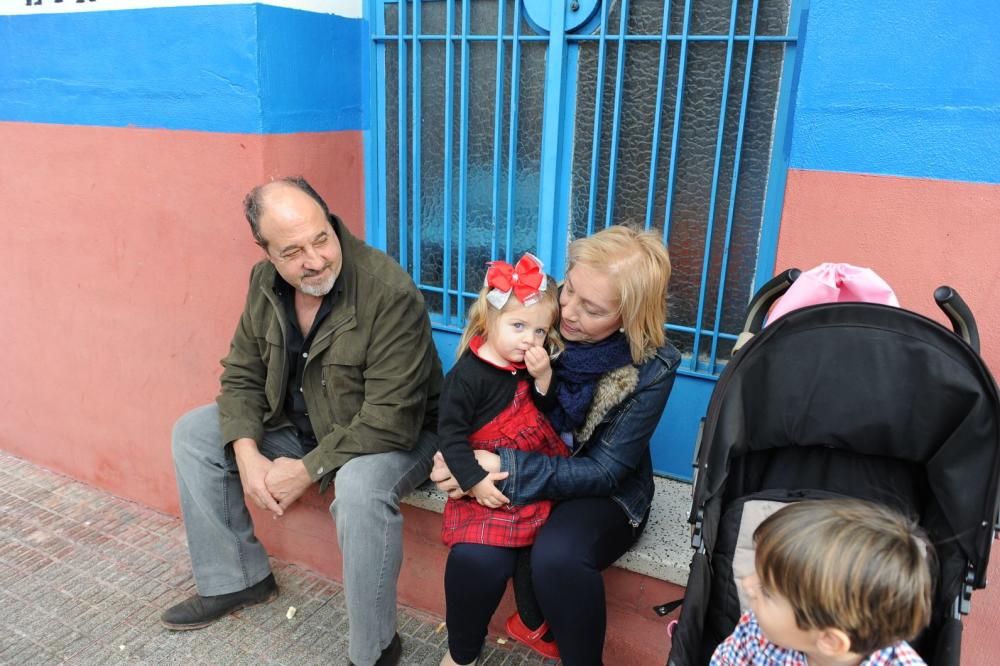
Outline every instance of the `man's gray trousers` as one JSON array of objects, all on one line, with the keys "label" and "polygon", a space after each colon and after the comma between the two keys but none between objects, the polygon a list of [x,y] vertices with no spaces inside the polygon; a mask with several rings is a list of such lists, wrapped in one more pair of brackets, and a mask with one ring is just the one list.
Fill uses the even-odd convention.
[{"label": "man's gray trousers", "polygon": [[[349,621],[349,657],[358,666],[373,665],[396,632],[396,586],[402,560],[402,516],[399,509],[400,500],[428,477],[437,443],[434,433],[423,432],[413,451],[372,454],[354,458],[337,471],[334,483],[334,501],[330,506],[343,559],[344,590]],[[176,422],[173,432],[173,455],[195,581],[200,596],[213,596],[242,590],[259,582],[271,572],[266,551],[254,535],[252,521],[246,505],[232,448],[222,443],[217,405],[212,404],[190,411]],[[300,458],[306,453],[293,426],[266,432],[259,451],[271,460],[279,457]]]}]

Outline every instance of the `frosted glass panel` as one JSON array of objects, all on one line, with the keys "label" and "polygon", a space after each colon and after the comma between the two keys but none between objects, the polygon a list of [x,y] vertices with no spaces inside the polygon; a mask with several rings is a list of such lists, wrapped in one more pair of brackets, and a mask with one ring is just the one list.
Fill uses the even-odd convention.
[{"label": "frosted glass panel", "polygon": [[[515,50],[512,38],[504,41],[500,52],[502,76],[498,91],[497,78],[499,3],[478,1],[463,4],[469,15],[468,35],[494,36],[486,40],[468,40],[464,53],[460,39],[426,38],[420,40],[419,83],[414,75],[414,52],[410,38],[404,44],[407,59],[406,118],[407,208],[405,212],[407,247],[400,248],[399,179],[399,44],[387,39],[384,47],[386,81],[385,130],[387,153],[386,204],[387,250],[411,268],[433,312],[444,312],[444,291],[448,292],[450,314],[463,314],[469,302],[458,293],[477,293],[490,258],[514,257],[536,247],[541,149],[541,122],[544,99],[545,43],[519,42],[517,125],[513,179],[510,172],[511,102]],[[421,2],[421,35],[447,35],[448,2]],[[414,164],[413,137],[413,86],[420,85],[419,164]],[[398,4],[385,5],[386,34],[395,35],[398,29]],[[455,1],[451,34],[461,36],[463,3]],[[514,3],[506,2],[503,34],[512,37]],[[419,215],[415,219],[412,196],[419,183]],[[451,95],[450,129],[445,121],[449,86]],[[452,57],[451,77],[447,77],[449,49]],[[462,104],[463,79],[466,87],[466,108]],[[449,267],[449,284],[445,284],[445,264]],[[451,155],[445,150],[450,131]],[[451,177],[446,181],[446,165],[450,165]],[[406,30],[412,29],[412,17],[408,18]],[[495,141],[498,123],[500,142]]]},{"label": "frosted glass panel", "polygon": [[[682,47],[681,40],[669,40],[662,75],[660,71],[660,40],[625,42],[623,76],[617,79],[622,2],[611,6],[602,73],[597,40],[581,41],[577,86],[577,105],[569,213],[572,237],[579,237],[610,224],[647,224],[666,233],[674,268],[669,305],[670,324],[704,330],[710,337],[715,326],[734,172],[744,78],[748,59],[748,40],[734,41],[722,129],[719,124],[727,62],[727,40],[688,41],[679,122],[675,129]],[[732,220],[719,332],[737,334],[752,287],[760,235],[784,45],[779,43],[755,43]],[[692,3],[689,34],[727,36],[733,3],[710,0]],[[646,0],[628,2],[628,35],[659,35],[664,21],[664,3]],[[788,3],[764,1],[759,4],[756,34],[786,34]],[[663,80],[656,174],[650,174],[658,84]],[[745,38],[749,31],[752,3],[739,2],[734,33]],[[684,2],[670,1],[670,36],[682,34]],[[694,335],[671,331],[671,338],[685,354],[693,354]],[[616,153],[612,155],[616,95],[620,100]],[[732,343],[721,340],[717,355],[724,362]],[[712,238],[707,238],[715,181]],[[612,165],[615,171],[610,208],[608,198]],[[702,341],[699,357],[707,360],[709,350]],[[704,289],[701,280],[708,245],[708,258]],[[672,175],[671,211],[665,210]],[[722,144],[717,165],[715,156],[721,128]],[[671,165],[671,150],[677,155]]]}]

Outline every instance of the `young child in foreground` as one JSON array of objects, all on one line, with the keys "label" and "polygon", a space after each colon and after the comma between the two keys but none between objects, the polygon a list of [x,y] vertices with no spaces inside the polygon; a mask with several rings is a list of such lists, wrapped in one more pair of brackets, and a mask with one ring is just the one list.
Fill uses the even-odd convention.
[{"label": "young child in foreground", "polygon": [[793,503],[772,514],[755,530],[755,574],[742,579],[751,609],[744,614],[732,635],[719,645],[712,657],[711,665],[797,666],[897,666],[925,664],[908,643],[929,623],[931,615],[933,551],[916,524],[884,506],[857,500],[818,500]]},{"label": "young child in foreground", "polygon": [[538,259],[527,253],[514,267],[504,262],[492,262],[478,299],[470,308],[467,326],[459,346],[459,359],[446,377],[439,404],[440,452],[467,497],[447,500],[442,521],[442,540],[452,549],[446,565],[445,580],[449,651],[441,661],[442,666],[473,663],[482,647],[490,619],[500,601],[506,581],[499,588],[467,577],[455,562],[457,548],[463,557],[504,558],[490,549],[509,551],[530,546],[550,513],[553,502],[545,500],[512,507],[495,485],[506,473],[488,473],[477,463],[473,449],[493,451],[501,447],[564,456],[570,451],[542,413],[555,405],[553,374],[548,354],[562,344],[553,328],[560,313],[556,285],[547,278]]}]

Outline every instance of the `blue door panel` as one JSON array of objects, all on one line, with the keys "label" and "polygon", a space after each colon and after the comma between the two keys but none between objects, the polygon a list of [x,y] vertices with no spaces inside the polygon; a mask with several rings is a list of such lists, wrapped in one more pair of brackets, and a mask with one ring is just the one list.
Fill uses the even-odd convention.
[{"label": "blue door panel", "polygon": [[688,375],[678,373],[674,386],[662,419],[655,433],[651,447],[654,469],[657,474],[684,480],[691,480],[692,458],[701,419],[705,415],[710,397],[716,383],[714,378]]}]

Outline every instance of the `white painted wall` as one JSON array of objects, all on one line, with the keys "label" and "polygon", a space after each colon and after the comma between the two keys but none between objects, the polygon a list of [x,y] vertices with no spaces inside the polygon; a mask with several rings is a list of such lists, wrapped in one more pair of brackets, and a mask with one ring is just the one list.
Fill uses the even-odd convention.
[{"label": "white painted wall", "polygon": [[177,7],[249,4],[262,4],[318,13],[334,14],[349,18],[362,18],[363,0],[269,0],[253,3],[242,0],[87,0],[81,3],[74,0],[64,0],[58,3],[53,0],[3,0],[0,4],[0,15],[24,15],[108,11]]}]

